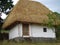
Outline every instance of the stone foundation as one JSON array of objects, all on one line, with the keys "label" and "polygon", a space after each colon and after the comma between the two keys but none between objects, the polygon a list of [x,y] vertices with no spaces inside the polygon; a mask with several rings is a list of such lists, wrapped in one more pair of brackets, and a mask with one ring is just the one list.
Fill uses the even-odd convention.
[{"label": "stone foundation", "polygon": [[38,37],[31,37],[32,42],[51,42],[56,40],[53,38],[46,38],[40,37],[42,38]]},{"label": "stone foundation", "polygon": [[40,37],[42,38],[38,37],[27,37],[29,38],[23,37],[19,37],[11,40],[14,40],[12,41],[20,42],[24,41],[31,42],[51,42],[57,40],[53,38],[46,38]]}]

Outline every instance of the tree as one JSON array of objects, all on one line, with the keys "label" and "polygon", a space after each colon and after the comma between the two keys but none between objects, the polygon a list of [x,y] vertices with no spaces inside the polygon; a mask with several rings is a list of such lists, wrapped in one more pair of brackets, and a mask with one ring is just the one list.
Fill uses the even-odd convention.
[{"label": "tree", "polygon": [[[60,39],[60,25],[58,26],[56,26],[57,33],[56,31],[57,40],[58,39]],[[57,17],[60,21],[60,13],[56,12],[53,13],[57,16]]]},{"label": "tree", "polygon": [[10,10],[13,6],[12,2],[13,4],[12,0],[0,0],[0,11],[6,13],[7,14],[8,13],[7,10],[8,8]]},{"label": "tree", "polygon": [[53,26],[53,23],[56,24],[56,20],[60,20],[60,13],[56,12],[51,13],[50,15],[50,13],[47,15],[49,19],[48,24],[48,26]]},{"label": "tree", "polygon": [[1,14],[2,12],[6,14],[10,13],[9,12],[8,10],[7,12],[8,8],[10,11],[12,7],[13,7],[13,3],[12,5],[13,1],[11,0],[0,0],[0,17],[1,19]]},{"label": "tree", "polygon": [[56,12],[53,13],[58,17],[59,21],[60,19],[60,13]]},{"label": "tree", "polygon": [[[60,20],[60,13],[56,12],[51,13],[53,14],[49,14],[47,15],[49,19],[48,26],[51,27],[54,25],[52,23],[54,22],[56,25],[56,20]],[[60,25],[56,26],[55,25],[56,33],[57,38],[59,38],[60,40]],[[54,15],[54,16],[53,17],[53,15]]]},{"label": "tree", "polygon": [[1,18],[2,12],[6,14],[7,14],[11,11],[7,11],[8,9],[11,10],[13,6],[12,2],[13,4],[13,1],[11,0],[0,0],[0,30],[3,23],[3,19]]},{"label": "tree", "polygon": [[46,26],[50,27],[53,27],[53,23],[56,24],[56,15],[53,13],[50,14],[50,13],[47,15],[49,19],[48,21],[48,25]]}]

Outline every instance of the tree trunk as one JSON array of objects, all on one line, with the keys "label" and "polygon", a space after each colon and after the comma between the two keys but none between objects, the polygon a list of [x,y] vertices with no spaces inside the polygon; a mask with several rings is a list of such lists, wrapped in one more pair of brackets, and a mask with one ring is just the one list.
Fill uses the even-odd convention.
[{"label": "tree trunk", "polygon": [[[0,36],[1,36],[1,23],[0,23]],[[0,12],[0,18],[1,18],[1,12]],[[1,40],[1,37],[0,37]],[[1,21],[0,22],[1,22]]]}]

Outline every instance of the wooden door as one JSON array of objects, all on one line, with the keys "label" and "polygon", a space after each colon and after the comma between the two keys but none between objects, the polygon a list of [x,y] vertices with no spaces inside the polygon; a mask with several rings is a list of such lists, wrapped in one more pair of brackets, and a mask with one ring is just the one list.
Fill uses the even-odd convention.
[{"label": "wooden door", "polygon": [[29,24],[23,24],[23,36],[29,36]]}]

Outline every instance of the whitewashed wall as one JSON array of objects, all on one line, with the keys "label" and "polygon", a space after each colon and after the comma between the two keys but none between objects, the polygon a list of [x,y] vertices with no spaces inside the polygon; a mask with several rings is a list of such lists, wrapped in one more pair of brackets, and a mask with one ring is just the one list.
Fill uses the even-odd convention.
[{"label": "whitewashed wall", "polygon": [[9,35],[9,39],[12,39],[18,37],[22,37],[22,24],[18,24],[20,25],[17,25],[13,28],[10,30]]},{"label": "whitewashed wall", "polygon": [[[29,36],[32,37],[40,37],[51,38],[55,38],[56,37],[55,34],[55,29],[53,28],[54,29],[46,27],[47,28],[47,32],[43,32],[43,28],[45,28],[45,26],[36,25],[32,24],[29,24]],[[19,24],[17,25],[13,28],[10,30],[9,35],[9,39],[12,39],[18,37],[22,37],[23,33],[22,32],[22,24]]]},{"label": "whitewashed wall", "polygon": [[45,28],[45,26],[35,25],[31,25],[29,26],[30,28],[30,36],[33,37],[40,37],[51,38],[55,38],[56,37],[55,34],[55,29],[53,28],[54,29],[46,27],[47,28],[47,32],[43,32],[43,28]]}]

